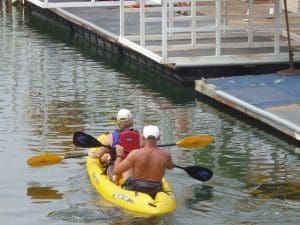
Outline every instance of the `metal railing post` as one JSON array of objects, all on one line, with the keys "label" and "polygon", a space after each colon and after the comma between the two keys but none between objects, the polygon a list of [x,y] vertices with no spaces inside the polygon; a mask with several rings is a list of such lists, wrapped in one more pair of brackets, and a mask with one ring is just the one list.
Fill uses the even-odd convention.
[{"label": "metal railing post", "polygon": [[275,3],[275,21],[274,42],[274,51],[276,54],[280,53],[280,45],[281,27],[281,20],[282,22],[281,15],[281,7],[280,0],[276,0]]},{"label": "metal railing post", "polygon": [[145,0],[141,0],[140,3],[140,44],[143,48],[145,45]]},{"label": "metal railing post", "polygon": [[216,45],[215,54],[216,56],[220,56],[221,54],[221,23],[221,0],[216,0],[216,6],[215,4],[216,10],[216,16],[215,20],[216,32],[215,37]]},{"label": "metal railing post", "polygon": [[[169,0],[169,16],[168,20],[169,18],[168,25],[171,29],[172,28],[174,27],[174,18],[173,20],[174,16],[174,0]],[[173,31],[169,32],[168,33],[172,35],[173,33]]]},{"label": "metal railing post", "polygon": [[168,0],[162,0],[162,58],[163,60],[167,58],[168,54],[167,43],[167,31],[168,27],[167,22],[167,8]]},{"label": "metal railing post", "polygon": [[120,0],[120,36],[123,37],[124,37],[125,33],[125,21],[124,19],[125,17],[124,12],[125,14],[124,9],[124,0]]},{"label": "metal railing post", "polygon": [[195,30],[196,28],[196,1],[192,1],[191,4],[191,17],[192,21],[191,26],[192,29],[191,30],[192,34],[191,32],[191,42],[192,46],[196,46],[197,42],[196,44],[196,36],[197,34]]},{"label": "metal railing post", "polygon": [[249,0],[248,5],[249,14],[248,29],[248,44],[250,44],[250,46],[253,42],[253,0]]}]

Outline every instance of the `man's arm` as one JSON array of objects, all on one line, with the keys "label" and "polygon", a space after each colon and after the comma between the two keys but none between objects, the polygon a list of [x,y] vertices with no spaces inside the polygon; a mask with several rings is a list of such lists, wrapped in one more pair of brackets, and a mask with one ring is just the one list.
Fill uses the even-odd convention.
[{"label": "man's arm", "polygon": [[167,165],[167,169],[173,169],[174,167],[174,165],[170,154],[168,152],[168,158]]},{"label": "man's arm", "polygon": [[[100,147],[96,150],[93,150],[93,149],[88,152],[88,155],[93,158],[97,158],[100,159],[105,153],[109,152],[109,149],[106,147]],[[102,143],[105,145],[110,146],[111,146],[112,140],[112,136],[113,135],[109,134]]]},{"label": "man's arm", "polygon": [[133,167],[134,159],[134,152],[135,150],[131,152],[130,153],[124,160],[123,158],[124,154],[123,151],[124,151],[122,147],[118,146],[116,146],[117,148],[116,147],[117,154],[117,158],[114,164],[114,168],[113,171],[115,175],[120,175],[124,172]]}]

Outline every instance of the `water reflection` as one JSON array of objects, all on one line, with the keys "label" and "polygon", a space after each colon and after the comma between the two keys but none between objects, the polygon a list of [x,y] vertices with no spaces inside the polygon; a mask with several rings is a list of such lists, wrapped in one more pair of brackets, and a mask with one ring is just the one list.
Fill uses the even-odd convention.
[{"label": "water reflection", "polygon": [[124,215],[121,217],[113,219],[108,222],[109,225],[125,225],[129,224],[134,225],[141,225],[139,224],[148,225],[167,225],[171,224],[164,220],[164,217],[153,217],[147,218],[139,217]]},{"label": "water reflection", "polygon": [[212,209],[212,204],[214,188],[212,186],[206,185],[194,185],[190,194],[191,198],[186,199],[185,202],[186,207],[192,210],[195,210],[203,216],[207,215]]},{"label": "water reflection", "polygon": [[[117,71],[123,74],[130,78],[130,82],[137,88],[145,85],[149,89],[155,92],[157,92],[158,96],[164,96],[172,103],[185,105],[194,102],[194,99],[197,94],[193,88],[181,86],[179,83],[170,82],[154,71],[149,70],[133,61],[129,59],[115,54],[105,49],[100,48],[92,43],[87,41],[81,37],[71,32],[66,32],[66,30],[52,23],[47,23],[46,27],[44,21],[34,15],[30,15],[28,22],[29,25],[37,29],[36,31],[45,34],[49,34],[53,38],[53,42],[59,40],[79,49],[81,54],[83,54],[87,58],[100,62],[106,66],[113,68],[112,71]],[[170,107],[174,108],[173,104],[169,104]]]},{"label": "water reflection", "polygon": [[300,201],[300,183],[291,182],[288,182],[284,183],[264,183],[257,186],[253,188],[250,192],[251,195],[258,198],[266,199],[277,198],[283,200],[288,199],[286,200],[291,200]]},{"label": "water reflection", "polygon": [[142,224],[147,225],[168,225],[169,223],[163,219],[165,217],[146,217],[133,215],[124,212],[118,208],[114,207],[105,207],[94,209],[87,206],[84,209],[80,206],[73,205],[71,208],[65,209],[50,212],[47,216],[53,219],[60,221],[66,221],[76,223],[91,223],[93,222],[97,224],[121,225],[125,225],[129,224],[134,225],[138,225]]},{"label": "water reflection", "polygon": [[[45,187],[39,186],[29,186],[27,189],[27,196],[31,198],[29,199],[40,200],[54,200],[61,199],[63,198],[63,194],[56,190],[52,187],[46,186]],[[33,201],[33,203],[46,203],[50,201],[48,201]]]},{"label": "water reflection", "polygon": [[96,222],[98,223],[96,224],[107,224],[107,216],[99,210],[92,210],[88,209],[76,208],[76,206],[73,206],[72,208],[66,209],[50,212],[47,216],[53,219],[60,221],[66,221],[76,223]]}]

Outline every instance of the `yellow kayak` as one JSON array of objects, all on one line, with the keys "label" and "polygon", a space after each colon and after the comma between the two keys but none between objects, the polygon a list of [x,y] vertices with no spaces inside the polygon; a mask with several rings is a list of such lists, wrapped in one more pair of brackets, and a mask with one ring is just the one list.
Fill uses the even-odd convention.
[{"label": "yellow kayak", "polygon": [[[104,174],[105,168],[101,164],[98,159],[94,159],[90,157],[87,157],[86,162],[87,169],[90,181],[98,192],[100,193],[102,197],[111,203],[124,209],[144,215],[149,216],[156,216],[170,213],[175,210],[176,206],[176,202],[175,197],[173,191],[171,187],[165,179],[162,180],[163,186],[163,191],[157,193],[154,200],[150,195],[144,193],[126,190],[112,182],[106,174]],[[98,139],[99,141],[103,141],[103,134]]]}]

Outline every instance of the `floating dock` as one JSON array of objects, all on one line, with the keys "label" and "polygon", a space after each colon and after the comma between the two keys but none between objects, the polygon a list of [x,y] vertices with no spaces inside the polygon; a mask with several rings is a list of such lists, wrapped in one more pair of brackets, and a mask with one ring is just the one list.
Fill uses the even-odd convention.
[{"label": "floating dock", "polygon": [[241,76],[206,79],[195,81],[196,85],[196,90],[200,93],[243,113],[274,128],[279,131],[291,137],[300,144],[300,75],[288,76],[281,76],[273,72],[273,74]]}]

